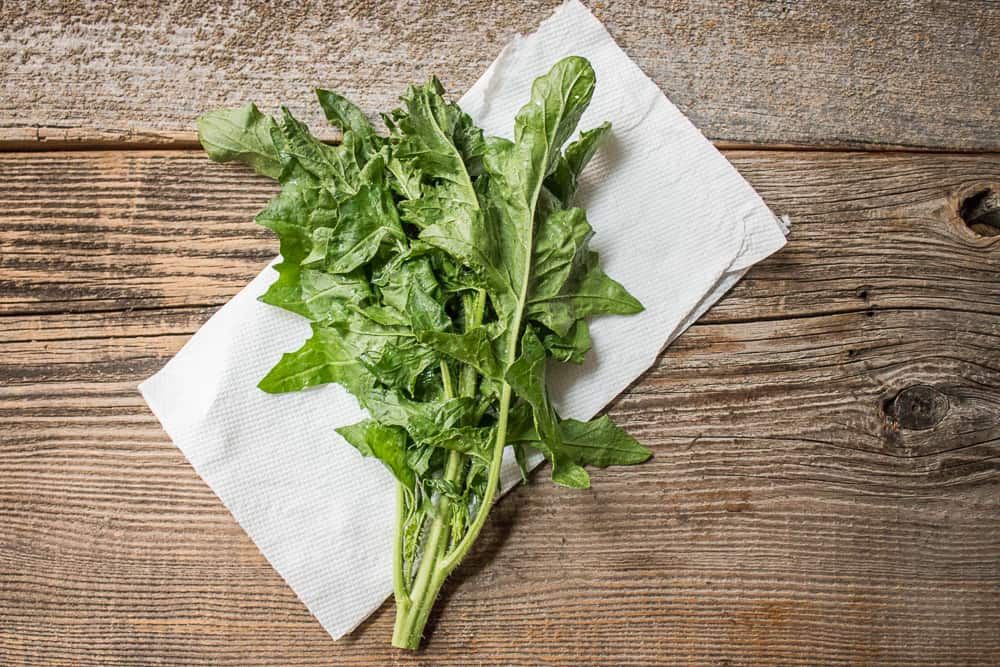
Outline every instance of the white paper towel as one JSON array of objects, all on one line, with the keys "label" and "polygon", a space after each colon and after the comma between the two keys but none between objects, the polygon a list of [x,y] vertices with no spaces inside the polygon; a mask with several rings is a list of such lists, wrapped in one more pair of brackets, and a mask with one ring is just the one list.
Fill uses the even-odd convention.
[{"label": "white paper towel", "polygon": [[[555,402],[563,416],[588,420],[655,361],[660,351],[734,284],[748,267],[784,245],[784,228],[746,181],[637,67],[582,4],[570,0],[528,37],[516,37],[459,103],[488,134],[511,136],[514,113],[528,100],[531,82],[564,56],[581,55],[591,60],[598,78],[594,98],[580,125],[583,130],[610,119],[614,130],[584,174],[578,198],[596,232],[593,242],[607,273],[625,285],[647,308],[639,316],[598,318],[591,323],[593,348],[584,366],[561,365],[550,373]],[[334,385],[278,396],[263,393],[255,386],[285,351],[296,349],[310,334],[306,320],[256,301],[276,275],[268,268],[221,308],[163,369],[139,387],[168,434],[272,564],[334,639],[353,629],[391,594],[395,488],[392,476],[376,460],[363,458],[333,430],[363,418],[363,412],[349,393]],[[505,489],[517,478],[511,461],[506,461]]]}]

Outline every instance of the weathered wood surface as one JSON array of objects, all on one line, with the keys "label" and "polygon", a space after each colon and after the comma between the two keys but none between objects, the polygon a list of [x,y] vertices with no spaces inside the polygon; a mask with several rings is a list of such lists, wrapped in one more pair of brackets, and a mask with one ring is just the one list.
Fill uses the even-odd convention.
[{"label": "weathered wood surface", "polygon": [[1000,658],[1000,238],[977,235],[957,215],[964,195],[1000,182],[1000,157],[751,152],[728,154],[775,210],[795,218],[790,246],[758,266],[612,407],[612,415],[656,451],[653,461],[636,469],[596,471],[591,492],[555,488],[542,475],[501,501],[471,557],[447,585],[425,651],[409,656],[389,649],[390,604],[342,642],[332,643],[168,440],[134,389],[137,382],[159,368],[206,318],[270,259],[276,244],[248,221],[274,187],[238,168],[214,165],[192,152],[0,154],[0,663],[15,665],[644,665],[693,664],[996,665]]},{"label": "weathered wood surface", "polygon": [[[392,108],[404,85],[436,73],[456,95],[469,87],[515,33],[528,33],[559,4],[556,0],[503,1],[286,3],[278,6],[244,0],[204,4],[184,1],[92,4],[66,0],[52,3],[8,2],[0,4],[0,141],[30,147],[38,140],[70,144],[130,142],[149,144],[192,140],[193,118],[212,107],[242,104],[252,98],[271,111],[281,103],[321,125],[310,91],[320,85],[343,91],[371,112]],[[929,0],[875,5],[867,0],[748,2],[741,0],[657,0],[650,2],[588,2],[618,42],[710,138],[727,142],[836,146],[885,145],[981,150],[1000,149],[1000,5],[990,0]]]}]

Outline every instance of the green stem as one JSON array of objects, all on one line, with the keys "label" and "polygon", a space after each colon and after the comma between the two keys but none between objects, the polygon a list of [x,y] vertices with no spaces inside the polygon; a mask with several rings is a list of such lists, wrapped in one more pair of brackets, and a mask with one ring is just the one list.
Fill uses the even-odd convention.
[{"label": "green stem", "polygon": [[[507,428],[512,390],[508,383],[504,382],[501,395],[499,419],[497,425],[497,436],[491,461],[485,493],[475,518],[469,529],[456,547],[443,560],[439,566],[443,579],[455,568],[471,547],[480,532],[494,501],[499,480],[503,451],[506,445]],[[524,271],[518,299],[519,306],[516,310],[510,330],[505,368],[509,368],[515,362],[523,314],[529,286],[530,271]],[[532,205],[529,220],[534,220],[535,206],[541,183],[540,180],[532,196]],[[528,249],[534,247],[529,235]],[[530,255],[525,259],[530,266]]]},{"label": "green stem", "polygon": [[[498,485],[506,432],[511,394],[510,386],[505,384],[503,390],[501,401],[501,411],[498,423],[498,436],[490,467],[486,491],[474,521],[457,546],[449,553],[444,553],[443,544],[436,543],[433,551],[429,548],[425,551],[426,563],[434,562],[428,571],[428,579],[418,592],[417,586],[414,587],[410,611],[397,636],[394,632],[393,645],[398,647],[415,649],[419,646],[425,624],[444,581],[470,549],[482,528],[492,506]],[[399,624],[397,615],[397,628]],[[433,553],[433,559],[429,556]]]},{"label": "green stem", "polygon": [[452,383],[451,376],[447,362],[443,358],[440,362],[440,368],[445,397],[449,399],[454,397],[453,387]]},{"label": "green stem", "polygon": [[[486,489],[474,520],[459,543],[448,553],[437,553],[438,543],[434,543],[434,548],[425,550],[425,556],[434,553],[434,563],[429,567],[428,580],[418,589],[415,585],[412,598],[413,602],[404,630],[408,628],[410,633],[408,645],[396,644],[394,638],[394,645],[409,648],[418,648],[423,629],[440,589],[448,575],[455,569],[477,538],[493,505],[498,487],[503,453],[506,443],[506,436],[512,390],[508,384],[504,383],[501,396],[499,417],[497,425],[497,436],[489,469]],[[508,366],[513,362],[515,341],[511,344],[508,362]],[[519,325],[520,315],[514,321]]]},{"label": "green stem", "polygon": [[[441,496],[438,501],[435,518],[429,530],[420,564],[409,597],[409,605],[396,607],[396,620],[392,642],[395,647],[414,649],[418,647],[422,636],[423,628],[440,587],[440,583],[433,584],[436,564],[448,542],[450,501],[447,497]],[[464,467],[465,456],[458,452],[451,450],[443,479],[447,481],[455,481]]]},{"label": "green stem", "polygon": [[[465,318],[464,326],[466,332],[481,325],[485,313],[486,291],[480,288],[474,295],[466,294],[463,299]],[[465,397],[474,397],[478,375],[476,369],[470,365],[464,365],[459,380],[459,395]]]},{"label": "green stem", "polygon": [[[450,517],[451,501],[443,496],[438,503],[437,512],[426,539],[420,565],[408,597],[402,605],[397,602],[397,611],[392,643],[395,647],[413,649],[419,647],[425,625],[448,572],[442,570],[440,563],[448,551],[450,530],[448,526]],[[485,290],[478,290],[475,295],[469,295],[465,300],[465,330],[481,325],[484,316],[486,295]],[[458,452],[451,451],[443,478],[448,481],[458,481],[465,468],[466,457]],[[478,375],[472,366],[464,366],[459,377],[459,392],[461,396],[472,397],[475,393]],[[447,399],[453,397],[453,387],[447,363],[441,361],[442,381]]]},{"label": "green stem", "polygon": [[480,532],[493,503],[498,486],[503,453],[506,443],[506,438],[511,390],[510,386],[505,383],[502,390],[501,401],[501,410],[497,425],[497,437],[489,469],[486,489],[474,520],[460,542],[455,547],[438,565],[442,579],[448,575],[455,568],[471,547]]},{"label": "green stem", "polygon": [[[397,592],[396,618],[392,642],[394,646],[402,648],[418,648],[427,615],[422,608],[432,606],[439,587],[430,586],[437,560],[446,548],[449,540],[450,499],[442,495],[438,500],[434,519],[424,545],[424,551],[408,597],[404,599],[405,604],[398,604],[399,596]],[[442,479],[447,482],[455,482],[464,470],[466,457],[458,451],[450,451],[445,471]],[[442,359],[440,366],[445,397],[449,399],[454,397],[451,375],[447,363]],[[403,538],[401,534],[396,541],[401,548]],[[397,523],[397,531],[401,530],[403,524]],[[429,603],[425,600],[429,592],[431,596]]]},{"label": "green stem", "polygon": [[405,495],[406,491],[402,483],[397,483],[397,506],[396,537],[394,545],[394,594],[397,610],[396,623],[394,628],[393,641],[396,641],[397,634],[403,631],[401,620],[404,619],[409,610],[411,601],[406,589],[407,585],[406,576],[403,571],[404,565],[403,543],[406,514],[406,502]]}]

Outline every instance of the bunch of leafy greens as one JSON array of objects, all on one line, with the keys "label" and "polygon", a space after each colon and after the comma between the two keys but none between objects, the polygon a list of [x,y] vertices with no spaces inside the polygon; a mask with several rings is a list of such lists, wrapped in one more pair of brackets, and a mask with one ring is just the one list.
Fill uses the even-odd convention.
[{"label": "bunch of leafy greens", "polygon": [[605,275],[588,243],[593,233],[582,209],[571,206],[579,174],[611,129],[607,123],[585,132],[563,149],[591,98],[596,78],[588,60],[569,56],[533,83],[530,100],[514,119],[514,141],[486,136],[456,104],[446,101],[437,79],[408,90],[399,108],[383,116],[389,136],[380,136],[359,109],[335,92],[316,91],[325,116],[344,133],[338,146],[320,142],[284,108],[280,120],[262,115],[254,105],[209,113],[199,118],[199,139],[213,161],[238,160],[279,181],[283,189],[255,219],[280,237],[278,277],[261,299],[312,320],[312,335],[299,350],[286,354],[258,385],[266,392],[292,392],[332,381],[345,386],[371,417],[337,431],[364,455],[380,459],[398,480],[398,518],[394,554],[394,583],[397,608],[393,645],[418,648],[426,621],[442,584],[475,541],[495,500],[504,448],[511,446],[524,475],[525,448],[540,450],[550,463],[554,482],[579,489],[590,486],[584,465],[636,464],[651,454],[605,416],[586,422],[558,418],[546,392],[545,371],[548,360],[581,363],[590,345],[586,316],[636,313],[643,308],[620,284]]}]

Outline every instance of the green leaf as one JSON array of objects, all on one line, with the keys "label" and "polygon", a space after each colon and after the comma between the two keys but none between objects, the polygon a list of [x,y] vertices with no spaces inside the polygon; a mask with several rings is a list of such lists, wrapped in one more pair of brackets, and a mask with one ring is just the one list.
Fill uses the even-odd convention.
[{"label": "green leaf", "polygon": [[563,155],[557,161],[555,168],[546,181],[546,186],[561,202],[563,206],[569,206],[577,190],[579,176],[587,164],[600,146],[610,134],[611,125],[608,121],[595,128],[583,132],[578,140],[568,145]]},{"label": "green leaf", "polygon": [[584,265],[582,277],[569,298],[578,317],[583,317],[596,314],[634,314],[643,311],[643,305],[626,290],[621,284],[607,276],[600,267],[597,252],[589,251]]},{"label": "green leaf", "polygon": [[[387,161],[386,168],[393,176],[392,187],[397,194],[405,200],[421,198],[423,174],[411,163],[404,163],[395,156]],[[422,226],[427,226],[428,222]]]},{"label": "green leaf", "polygon": [[[364,403],[364,395],[373,391],[377,382],[390,388],[412,390],[419,374],[437,360],[430,350],[419,345],[408,328],[381,324],[348,305],[339,304],[330,310],[324,323],[313,323],[313,334],[299,350],[284,355],[280,361],[259,384],[260,389],[272,393],[283,393],[332,382],[343,384]],[[384,422],[402,425],[387,419],[380,419]]]},{"label": "green leaf", "polygon": [[587,422],[583,422],[571,419],[563,420],[559,426],[562,441],[558,451],[580,465],[590,465],[603,468],[612,465],[631,465],[641,463],[649,459],[652,453],[605,415]]},{"label": "green leaf", "polygon": [[535,444],[543,453],[552,465],[552,480],[557,484],[571,488],[585,489],[590,487],[590,477],[584,468],[572,460],[562,456],[558,449],[554,449],[546,443],[540,441]]},{"label": "green leaf", "polygon": [[297,351],[284,354],[281,359],[259,383],[259,388],[270,393],[282,393],[299,390],[327,383],[336,382],[345,386],[356,396],[365,395],[374,385],[374,378],[359,358],[357,352],[337,330],[313,323],[313,334]]},{"label": "green leaf", "polygon": [[401,209],[406,220],[421,229],[419,238],[423,242],[441,249],[476,272],[492,289],[501,293],[511,292],[509,280],[500,267],[497,252],[496,225],[489,224],[478,204],[474,205],[463,199],[455,197],[456,189],[450,186],[429,189],[420,199],[402,202]]},{"label": "green leaf", "polygon": [[[473,125],[470,118],[456,105],[445,101],[440,83],[434,78],[421,87],[411,87],[403,98],[404,106],[394,113],[395,133],[400,139],[392,157],[401,164],[390,166],[394,173],[402,176],[400,189],[412,196],[401,204],[404,220],[419,228],[422,241],[445,251],[477,272],[496,289],[504,290],[508,285],[498,263],[495,232],[489,226],[483,213],[468,162],[473,162],[475,171],[479,171],[481,158],[485,148],[481,131]],[[417,197],[417,189],[412,182],[415,174],[425,182]]]},{"label": "green leaf", "polygon": [[399,391],[376,388],[367,392],[361,402],[374,418],[384,423],[404,427],[417,443],[425,443],[443,430],[477,421],[482,411],[482,406],[473,398],[457,398],[434,401],[417,401],[408,399]]},{"label": "green leaf", "polygon": [[301,266],[296,262],[290,262],[282,261],[271,267],[278,273],[278,277],[258,299],[262,302],[290,311],[308,318],[313,319],[312,314],[303,301],[301,284]]},{"label": "green leaf", "polygon": [[401,341],[389,345],[385,345],[372,352],[365,353],[361,359],[368,371],[387,387],[406,391],[411,394],[415,391],[416,383],[426,368],[436,365],[438,357],[433,350],[410,341]]},{"label": "green leaf", "polygon": [[583,318],[575,321],[565,336],[560,336],[554,333],[546,334],[543,338],[543,345],[551,356],[559,361],[579,364],[583,363],[586,353],[590,350],[591,344],[588,324]]},{"label": "green leaf", "polygon": [[503,373],[494,353],[491,335],[486,328],[481,326],[461,333],[452,333],[418,328],[414,329],[418,341],[459,362],[470,365],[480,373],[490,378],[497,379],[502,378]]},{"label": "green leaf", "polygon": [[274,178],[278,178],[284,166],[271,137],[275,124],[271,118],[260,113],[256,106],[251,103],[238,109],[224,109],[205,113],[197,119],[197,125],[199,141],[210,158],[217,162],[240,161],[252,167],[260,174]]},{"label": "green leaf", "polygon": [[578,277],[567,285],[560,294],[549,296],[540,296],[532,298],[528,308],[529,317],[543,323],[549,328],[563,336],[569,330],[569,326],[577,320],[584,317],[597,314],[633,314],[643,311],[643,305],[619,283],[606,275],[599,266],[597,252],[589,251]]},{"label": "green leaf", "polygon": [[372,281],[377,287],[384,302],[401,313],[412,312],[409,304],[411,297],[411,290],[417,290],[423,296],[432,301],[440,308],[441,289],[432,265],[431,258],[425,255],[413,253],[412,245],[410,252],[398,255],[381,269]]},{"label": "green leaf", "polygon": [[540,440],[553,444],[558,441],[557,418],[549,400],[545,383],[545,365],[546,359],[545,350],[533,329],[528,326],[521,340],[521,354],[507,371],[506,380],[516,394],[532,406],[533,421]]},{"label": "green leaf", "polygon": [[557,484],[574,488],[589,488],[589,476],[582,466],[589,465],[603,468],[612,465],[631,465],[641,463],[649,459],[652,453],[605,415],[587,422],[569,419],[558,422],[558,438],[541,440],[534,424],[525,420],[523,408],[516,413],[512,411],[512,417],[508,431],[508,440],[537,448],[542,452],[552,465],[552,478]]},{"label": "green leaf", "polygon": [[589,488],[589,476],[579,463],[575,462],[571,456],[565,455],[562,449],[562,441],[561,424],[555,424],[553,433],[544,440],[539,436],[539,431],[533,418],[533,406],[520,402],[511,409],[508,424],[507,441],[517,446],[530,446],[542,452],[552,467],[552,478],[557,484],[574,488]]},{"label": "green leaf", "polygon": [[389,190],[377,182],[372,182],[360,186],[355,193],[338,204],[335,227],[316,227],[311,234],[311,252],[301,261],[304,266],[321,269],[329,273],[348,273],[369,262],[378,252],[384,242],[393,242],[398,252],[405,249],[405,237]]},{"label": "green leaf", "polygon": [[482,461],[489,463],[491,456],[496,433],[495,429],[491,427],[481,427],[463,426],[461,427],[445,429],[425,441],[430,446],[442,448],[476,457]]},{"label": "green leaf", "polygon": [[373,307],[359,308],[350,303],[331,311],[330,321],[326,324],[340,335],[342,345],[350,349],[369,374],[385,387],[412,392],[418,377],[429,366],[437,362],[437,357],[433,351],[418,342],[409,327],[377,320],[370,316],[381,313]]},{"label": "green leaf", "polygon": [[345,136],[349,133],[353,133],[355,139],[361,144],[364,153],[367,157],[378,151],[382,141],[376,134],[373,126],[363,112],[346,98],[332,91],[321,89],[316,89],[316,95],[328,121],[335,126],[340,128]]},{"label": "green leaf", "polygon": [[573,132],[592,95],[595,81],[593,69],[584,58],[570,57],[559,61],[547,74],[536,79],[532,86],[531,99],[516,115],[513,142],[496,139],[488,141],[484,157],[484,167],[489,176],[488,187],[491,214],[498,236],[500,253],[513,295],[512,303],[504,304],[503,294],[494,300],[500,310],[508,311],[511,320],[510,333],[501,344],[503,357],[512,358],[529,289],[529,279],[534,248],[533,234],[536,214],[544,180],[554,165],[562,145]]},{"label": "green leaf", "polygon": [[556,444],[545,441],[531,443],[542,450],[553,466],[552,480],[558,484],[574,488],[589,488],[589,476],[582,466],[589,465],[604,467],[611,465],[629,465],[644,462],[651,456],[651,452],[642,446],[606,416],[587,422],[566,419],[559,424],[560,441]]},{"label": "green leaf", "polygon": [[329,185],[333,193],[349,195],[355,193],[361,181],[361,166],[358,159],[357,144],[353,134],[346,134],[343,141],[339,146],[330,146],[315,138],[305,124],[295,119],[287,108],[282,107],[282,123],[272,131],[272,137],[284,163],[294,158],[302,167]]},{"label": "green leaf", "polygon": [[282,257],[289,262],[299,262],[309,254],[312,245],[311,236],[316,227],[330,226],[336,222],[336,204],[330,195],[322,187],[318,179],[293,161],[284,172],[282,189],[255,218],[255,222],[275,232],[280,240]]},{"label": "green leaf", "polygon": [[475,127],[470,118],[456,104],[447,102],[443,96],[444,90],[437,78],[433,76],[424,86],[411,86],[402,99],[403,107],[395,112],[395,134],[400,140],[394,152],[395,157],[405,163],[410,163],[428,178],[437,179],[454,185],[456,192],[472,197],[466,203],[476,204],[467,167],[466,161],[481,154],[483,149],[482,131]]},{"label": "green leaf", "polygon": [[391,234],[390,228],[379,226],[369,226],[350,224],[358,221],[354,219],[339,229],[324,227],[314,230],[311,241],[312,251],[301,263],[305,266],[314,267],[330,273],[345,273],[350,272],[367,263],[376,255],[382,244]]},{"label": "green leaf", "polygon": [[289,310],[317,322],[326,321],[337,303],[361,303],[371,298],[372,294],[368,281],[361,271],[336,275],[310,269],[304,269],[298,263],[280,262],[273,267],[279,274],[278,278],[260,298],[262,302]]},{"label": "green leaf", "polygon": [[407,463],[410,468],[418,479],[423,478],[428,478],[443,465],[444,457],[441,455],[445,453],[442,449],[427,445],[421,445],[415,444],[407,451]]},{"label": "green leaf", "polygon": [[452,324],[441,304],[435,300],[415,284],[411,289],[407,312],[411,319],[413,331],[418,342],[460,363],[469,365],[488,378],[501,379],[503,373],[494,353],[492,335],[486,327],[478,326],[459,333],[448,331]]},{"label": "green leaf", "polygon": [[406,432],[401,428],[380,424],[373,420],[365,420],[352,425],[338,428],[335,430],[365,456],[378,458],[406,488],[414,488],[415,476],[408,460]]},{"label": "green leaf", "polygon": [[582,210],[569,207],[582,171],[610,130],[605,123],[566,146],[593,94],[595,73],[585,59],[573,57],[561,60],[532,84],[530,99],[514,118],[513,140],[489,138],[446,96],[436,78],[408,90],[399,108],[383,116],[390,136],[380,138],[363,112],[336,92],[316,91],[326,118],[342,130],[343,140],[335,146],[319,140],[284,108],[278,122],[262,115],[254,107],[208,114],[198,123],[204,145],[214,160],[241,160],[278,179],[283,189],[255,219],[278,236],[282,258],[275,266],[277,278],[260,300],[310,319],[313,333],[297,350],[284,355],[259,384],[267,392],[288,392],[336,381],[354,395],[371,418],[338,431],[364,455],[379,458],[401,483],[393,576],[401,605],[394,644],[415,647],[442,579],[468,551],[496,497],[501,457],[509,443],[526,481],[526,449],[538,449],[551,463],[554,482],[578,488],[590,485],[586,465],[632,464],[646,459],[650,453],[605,417],[590,422],[560,421],[550,401],[545,381],[547,360],[581,362],[590,346],[587,315],[636,312],[642,306],[598,267],[597,255],[587,249],[593,232]]},{"label": "green leaf", "polygon": [[427,345],[431,334],[442,332],[451,327],[451,321],[446,312],[443,303],[437,300],[417,283],[411,283],[409,291],[409,295],[405,307],[405,312],[410,319],[413,331],[419,341]]},{"label": "green leaf", "polygon": [[557,296],[566,284],[573,270],[581,264],[585,255],[587,245],[593,233],[582,209],[574,208],[553,212],[538,227],[532,261],[532,278],[529,290],[529,303]]}]

